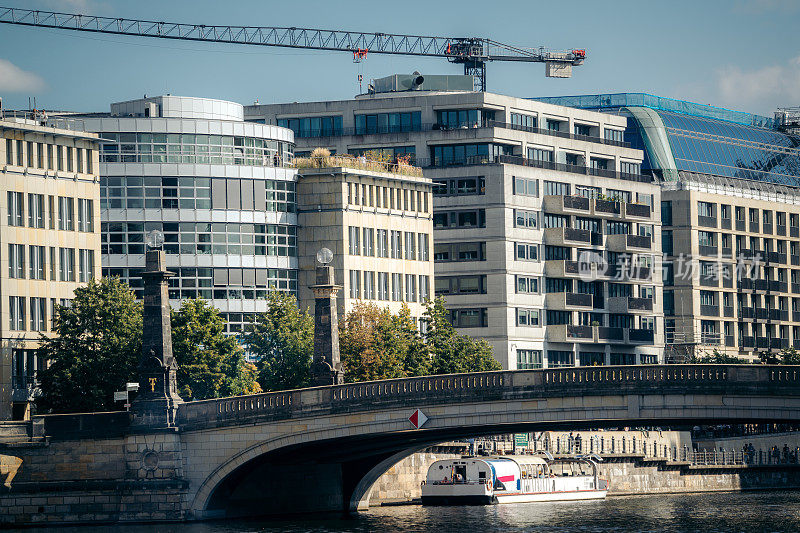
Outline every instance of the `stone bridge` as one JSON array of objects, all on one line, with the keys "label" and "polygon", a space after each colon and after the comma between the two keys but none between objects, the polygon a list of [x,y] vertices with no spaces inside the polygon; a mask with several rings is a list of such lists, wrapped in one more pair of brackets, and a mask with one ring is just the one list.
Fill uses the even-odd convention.
[{"label": "stone bridge", "polygon": [[[702,423],[800,422],[800,367],[751,365],[672,365],[664,366],[600,367],[497,372],[425,377],[332,386],[180,404],[173,429],[144,431],[130,426],[127,413],[45,416],[32,422],[28,438],[0,445],[0,456],[23,461],[0,488],[0,523],[187,520],[260,514],[355,510],[364,506],[372,483],[393,464],[428,445],[452,439],[492,434],[562,428],[576,429],[630,426],[688,427]],[[417,430],[407,418],[419,408],[429,419]]]}]

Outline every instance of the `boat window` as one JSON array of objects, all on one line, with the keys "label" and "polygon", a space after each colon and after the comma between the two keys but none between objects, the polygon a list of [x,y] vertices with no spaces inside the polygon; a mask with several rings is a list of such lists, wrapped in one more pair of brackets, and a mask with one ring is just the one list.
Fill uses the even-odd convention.
[{"label": "boat window", "polygon": [[486,478],[486,472],[484,471],[479,471],[478,476],[479,480],[485,480]]}]

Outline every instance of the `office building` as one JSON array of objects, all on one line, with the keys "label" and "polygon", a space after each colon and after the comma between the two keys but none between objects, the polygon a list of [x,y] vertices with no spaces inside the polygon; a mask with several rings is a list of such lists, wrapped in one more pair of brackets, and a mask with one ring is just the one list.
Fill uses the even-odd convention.
[{"label": "office building", "polygon": [[785,128],[787,121],[645,94],[632,93],[543,98],[546,102],[604,111],[629,117],[626,139],[646,152],[642,168],[657,175],[662,187],[663,250],[665,254],[664,308],[669,359],[679,361],[695,355],[710,355],[717,352],[753,360],[791,348],[800,348],[800,137]]},{"label": "office building", "polygon": [[33,401],[38,392],[37,373],[45,364],[36,351],[42,334],[49,335],[52,330],[52,320],[59,305],[68,305],[77,287],[100,275],[100,204],[98,174],[98,135],[43,125],[42,116],[22,113],[0,118],[0,172],[2,176],[0,198],[0,292],[2,299],[0,303],[0,420],[22,420],[30,418]]},{"label": "office building", "polygon": [[443,76],[421,90],[398,91],[376,79],[377,91],[344,101],[247,106],[245,119],[294,129],[298,155],[322,146],[334,153],[415,162],[433,182],[435,293],[444,296],[453,322],[460,332],[488,340],[504,369],[584,365],[654,363],[662,360],[663,344],[660,255],[660,188],[640,172],[643,153],[622,140],[628,118],[489,93],[447,89],[456,85]]},{"label": "office building", "polygon": [[302,307],[314,308],[314,295],[310,287],[316,283],[316,254],[322,246],[332,250],[337,283],[343,287],[338,296],[340,317],[351,310],[356,302],[369,302],[396,313],[404,304],[408,306],[411,316],[418,319],[423,315],[425,302],[431,298],[433,287],[433,208],[431,180],[422,176],[418,168],[406,166],[401,169],[388,164],[365,170],[357,159],[331,158],[335,168],[307,168],[299,171],[297,189],[298,202],[299,296]]},{"label": "office building", "polygon": [[69,116],[86,130],[99,133],[103,140],[100,149],[100,164],[103,275],[121,277],[141,294],[146,235],[153,230],[162,231],[168,268],[177,274],[170,280],[169,297],[174,308],[185,298],[201,297],[211,302],[228,322],[228,333],[239,333],[254,313],[266,311],[266,293],[272,289],[296,291],[298,268],[296,174],[291,165],[293,154],[293,134],[289,129],[244,122],[242,105],[219,100],[165,95],[111,104],[110,112]]}]

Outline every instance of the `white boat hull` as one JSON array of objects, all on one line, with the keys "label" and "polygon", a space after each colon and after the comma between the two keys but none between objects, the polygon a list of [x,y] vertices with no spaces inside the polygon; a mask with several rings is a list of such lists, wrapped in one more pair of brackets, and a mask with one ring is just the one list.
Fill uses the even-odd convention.
[{"label": "white boat hull", "polygon": [[494,494],[498,504],[562,501],[589,500],[606,498],[607,491],[603,490],[586,490],[580,491],[538,493],[498,494]]}]

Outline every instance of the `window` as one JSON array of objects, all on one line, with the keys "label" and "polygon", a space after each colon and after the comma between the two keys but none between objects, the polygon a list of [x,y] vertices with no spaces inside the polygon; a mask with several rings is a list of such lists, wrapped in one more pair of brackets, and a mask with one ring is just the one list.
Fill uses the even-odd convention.
[{"label": "window", "polygon": [[510,123],[512,129],[519,129],[528,131],[533,130],[537,128],[537,117],[529,115],[518,113],[510,112],[510,118],[511,122]]},{"label": "window", "polygon": [[297,137],[320,137],[338,135],[342,134],[342,115],[335,115],[333,116],[328,116],[297,118],[279,118],[277,121],[277,126],[292,129]]},{"label": "window", "polygon": [[403,243],[402,238],[403,232],[398,230],[391,230],[391,238],[390,242],[391,252],[391,258],[396,259],[402,259],[403,256],[402,251],[402,247]]},{"label": "window", "polygon": [[40,280],[45,280],[46,251],[46,246],[30,245],[29,248],[29,279]]},{"label": "window", "polygon": [[429,248],[429,238],[428,234],[424,233],[418,233],[418,261],[430,261]]},{"label": "window", "polygon": [[392,284],[391,291],[392,301],[402,301],[402,274],[398,273],[392,273]]},{"label": "window", "polygon": [[580,366],[600,366],[604,365],[605,359],[605,352],[579,352],[579,362]]},{"label": "window", "polygon": [[544,214],[543,219],[543,224],[544,228],[570,227],[570,218],[568,215]]},{"label": "window", "polygon": [[521,195],[537,197],[539,196],[539,181],[536,179],[523,178],[519,177],[514,177],[514,195]]},{"label": "window", "polygon": [[712,218],[716,216],[716,204],[702,201],[698,201],[698,216],[703,217],[707,217]]},{"label": "window", "polygon": [[372,114],[366,115],[355,115],[355,131],[357,135],[383,133],[389,133],[415,131],[419,131],[421,127],[421,111],[411,111],[409,112],[403,112]]},{"label": "window", "polygon": [[545,196],[550,195],[570,195],[570,185],[567,183],[547,181],[544,181],[543,189],[544,191],[543,193]]},{"label": "window", "polygon": [[698,241],[700,246],[707,246],[711,247],[716,246],[716,233],[712,232],[704,231],[698,231]]},{"label": "window", "polygon": [[20,244],[9,244],[8,247],[9,251],[9,255],[8,259],[9,263],[9,277],[13,279],[25,279],[25,246]]},{"label": "window", "polygon": [[546,312],[547,325],[562,325],[567,324],[567,325],[572,323],[572,313],[568,311],[548,310]]},{"label": "window", "polygon": [[529,160],[534,161],[552,163],[554,159],[553,150],[551,149],[545,149],[529,147],[527,150],[527,155]]},{"label": "window", "polygon": [[71,147],[66,147],[66,161],[67,171],[69,172],[73,172],[74,168],[73,167],[73,148]]},{"label": "window", "polygon": [[14,143],[12,139],[6,139],[6,165],[14,165],[13,151],[13,147]]},{"label": "window", "polygon": [[59,208],[58,217],[58,229],[72,231],[74,230],[74,203],[73,198],[59,196],[58,199]]},{"label": "window", "polygon": [[388,235],[388,230],[384,229],[377,229],[377,257],[386,258],[389,256]]},{"label": "window", "polygon": [[349,228],[349,255],[360,255],[360,228],[351,226]]},{"label": "window", "polygon": [[88,174],[92,174],[93,172],[93,153],[94,153],[92,149],[87,149],[86,152],[86,173]]},{"label": "window", "polygon": [[412,232],[405,232],[405,260],[416,260],[416,234]]},{"label": "window", "polygon": [[375,251],[374,246],[374,229],[370,228],[363,228],[363,248],[364,256],[374,256]]},{"label": "window", "polygon": [[614,143],[623,143],[624,134],[623,130],[619,130],[613,129],[606,127],[604,130],[604,139],[607,141],[611,141]]},{"label": "window", "polygon": [[49,247],[50,265],[50,281],[56,281],[56,247]]},{"label": "window", "polygon": [[671,201],[661,201],[661,216],[662,224],[668,226],[673,225],[672,218],[672,205]]},{"label": "window", "polygon": [[32,194],[28,194],[28,226],[34,228],[45,228],[44,213],[44,195],[40,194]]},{"label": "window", "polygon": [[23,331],[25,330],[25,319],[26,315],[25,308],[25,297],[13,296],[9,296],[10,330]]},{"label": "window", "polygon": [[486,246],[486,242],[469,242],[465,243],[444,243],[434,244],[434,262],[457,262],[486,261],[486,256],[485,250]]},{"label": "window", "polygon": [[517,275],[515,284],[517,293],[528,294],[539,294],[539,278],[535,277],[523,276]]},{"label": "window", "polygon": [[636,354],[624,353],[611,353],[610,362],[611,366],[636,365]]},{"label": "window", "polygon": [[482,176],[478,177],[468,177],[449,179],[442,178],[433,180],[433,192],[434,196],[452,196],[475,195],[480,195],[485,194],[485,178]]},{"label": "window", "polygon": [[18,192],[8,191],[7,195],[8,209],[8,226],[17,226],[19,227],[24,226],[24,196],[22,192]]},{"label": "window", "polygon": [[30,331],[47,331],[47,298],[39,297],[30,297]]},{"label": "window", "polygon": [[641,164],[637,162],[630,162],[620,161],[620,173],[628,175],[636,176],[641,174]]},{"label": "window", "polygon": [[34,143],[29,140],[26,144],[27,162],[27,166],[32,168],[34,165]]},{"label": "window", "polygon": [[75,281],[75,250],[70,248],[63,248],[59,248],[59,281]]},{"label": "window", "polygon": [[377,290],[378,300],[387,301],[389,300],[389,274],[385,272],[377,272]]},{"label": "window", "polygon": [[540,320],[539,322],[540,311],[537,309],[526,309],[518,308],[516,313],[517,317],[517,327],[540,327]]},{"label": "window", "polygon": [[427,302],[430,298],[430,280],[429,276],[423,275],[419,275],[419,296],[420,302]]},{"label": "window", "polygon": [[488,121],[493,121],[495,117],[495,111],[491,110],[473,109],[455,109],[451,110],[440,110],[436,111],[437,119],[437,124],[441,129],[460,128],[468,128],[472,127],[485,126]]},{"label": "window", "polygon": [[700,290],[700,305],[709,306],[713,306],[717,304],[715,304],[716,298],[716,294],[714,291],[710,291]]},{"label": "window", "polygon": [[405,302],[417,302],[416,279],[416,275],[412,274],[405,274]]},{"label": "window", "polygon": [[519,210],[514,210],[514,219],[515,227],[533,228],[537,228],[537,222],[538,216],[537,212],[533,211]]},{"label": "window", "polygon": [[548,350],[547,353],[548,363],[548,367],[552,368],[563,367],[570,367],[575,366],[574,361],[574,353],[570,351],[554,350]]},{"label": "window", "polygon": [[16,140],[16,152],[17,166],[24,166],[24,142],[21,140]]},{"label": "window", "polygon": [[543,368],[542,355],[542,350],[521,349],[517,349],[517,370],[538,369]]},{"label": "window", "polygon": [[548,119],[546,121],[546,129],[550,131],[560,131],[560,127],[561,121],[558,120]]},{"label": "window", "polygon": [[486,275],[463,275],[461,276],[444,277],[438,276],[435,279],[435,290],[437,295],[442,294],[486,294]]},{"label": "window", "polygon": [[486,223],[484,209],[476,209],[478,210],[440,212],[434,213],[433,220],[434,229],[472,228],[485,227]]},{"label": "window", "polygon": [[450,311],[450,320],[452,325],[457,328],[478,327],[488,327],[486,308],[468,308],[466,309],[455,309]]},{"label": "window", "polygon": [[364,271],[364,299],[373,300],[376,298],[375,285],[375,272],[369,271]]},{"label": "window", "polygon": [[586,198],[600,198],[602,195],[602,191],[600,187],[587,186],[575,185],[575,195]]},{"label": "window", "polygon": [[83,232],[94,232],[93,213],[94,215],[93,206],[93,200],[89,199],[77,199],[78,207],[78,231]]},{"label": "window", "polygon": [[350,288],[349,293],[351,299],[359,299],[360,297],[361,276],[361,272],[357,270],[349,270],[350,278]]},{"label": "window", "polygon": [[538,244],[519,243],[515,243],[515,260],[534,261],[538,261]]},{"label": "window", "polygon": [[672,230],[662,230],[662,251],[664,254],[671,255],[673,254],[673,235]]},{"label": "window", "polygon": [[82,249],[79,252],[79,282],[87,282],[94,278],[94,250]]}]

